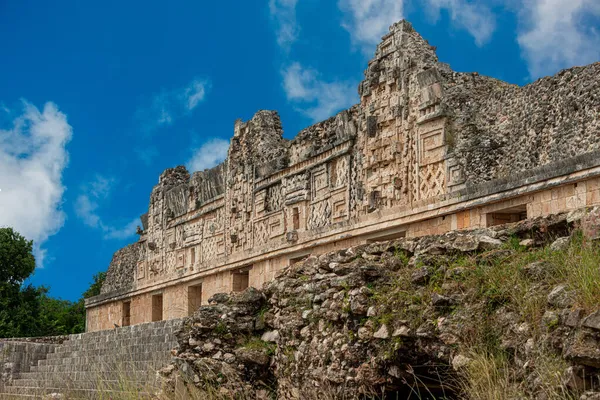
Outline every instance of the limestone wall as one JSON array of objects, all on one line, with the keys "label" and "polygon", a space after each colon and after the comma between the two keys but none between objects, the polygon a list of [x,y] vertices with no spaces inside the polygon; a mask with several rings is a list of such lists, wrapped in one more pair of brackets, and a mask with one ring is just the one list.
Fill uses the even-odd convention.
[{"label": "limestone wall", "polygon": [[46,358],[48,353],[52,353],[59,344],[51,340],[36,342],[31,339],[27,341],[16,339],[11,339],[11,341],[5,340],[0,342],[0,394],[5,386],[12,384],[13,380],[21,373],[29,371],[31,367],[37,365],[38,361]]},{"label": "limestone wall", "polygon": [[[177,291],[174,286],[201,278],[203,302],[217,290],[230,291],[233,286],[231,270],[250,268],[249,283],[260,285],[292,261],[307,254],[328,251],[339,242],[351,240],[366,241],[376,235],[420,235],[499,223],[505,218],[519,218],[519,212],[540,216],[599,201],[584,185],[549,195],[542,193],[600,175],[600,63],[574,68],[520,87],[479,75],[455,72],[438,61],[434,49],[405,21],[393,25],[377,48],[374,59],[369,62],[364,81],[359,85],[360,103],[300,132],[293,140],[284,140],[281,121],[275,111],[259,111],[249,122],[236,121],[226,161],[211,170],[189,173],[183,166],[166,170],[152,191],[148,212],[142,216],[143,229],[138,243],[115,254],[101,297],[88,300],[88,326],[106,326],[119,319],[120,303],[108,304],[134,294],[149,297],[152,291]],[[508,217],[497,212],[510,203],[516,211]],[[148,300],[135,311],[147,321]],[[186,315],[186,306],[179,311],[164,311],[172,317]],[[106,303],[102,311],[93,308]],[[90,318],[103,322],[90,324]]]}]

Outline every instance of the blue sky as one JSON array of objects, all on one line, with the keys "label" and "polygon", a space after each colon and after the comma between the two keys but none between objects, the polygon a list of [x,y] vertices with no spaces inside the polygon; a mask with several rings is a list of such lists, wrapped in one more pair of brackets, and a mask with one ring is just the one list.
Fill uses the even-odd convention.
[{"label": "blue sky", "polygon": [[292,138],[299,130],[359,101],[356,87],[380,37],[394,21],[405,18],[438,50],[439,59],[458,71],[475,71],[521,85],[568,67],[600,60],[600,3],[596,0],[533,0],[512,2],[453,0],[322,0],[171,1],[46,2],[0,0],[0,226],[12,226],[34,241],[38,267],[31,282],[50,286],[52,295],[74,300],[87,288],[93,274],[106,269],[115,250],[136,240],[135,229],[139,216],[147,210],[150,192],[163,169],[183,164],[194,170],[210,167],[223,160],[236,118],[249,119],[258,109],[276,109],[280,113],[286,137]]}]

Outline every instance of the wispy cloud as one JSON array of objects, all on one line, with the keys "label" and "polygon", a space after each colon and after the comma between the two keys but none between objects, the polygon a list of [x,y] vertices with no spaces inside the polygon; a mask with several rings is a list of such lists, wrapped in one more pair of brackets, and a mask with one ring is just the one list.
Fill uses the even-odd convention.
[{"label": "wispy cloud", "polygon": [[481,2],[475,2],[464,0],[428,0],[430,7],[426,7],[426,11],[432,15],[435,21],[439,19],[441,10],[447,10],[453,24],[470,33],[478,46],[484,45],[491,37],[496,27],[495,16],[487,6]]},{"label": "wispy cloud", "polygon": [[278,45],[283,49],[287,51],[293,43],[297,40],[299,32],[299,27],[296,18],[296,10],[297,0],[269,0],[269,9],[272,21],[275,25],[277,41]]},{"label": "wispy cloud", "polygon": [[389,26],[403,18],[403,0],[339,0],[338,5],[343,14],[343,20],[342,25],[349,33],[354,44],[360,47],[363,52],[368,55],[372,55],[376,46],[379,42],[384,34],[388,32]]},{"label": "wispy cloud", "polygon": [[518,37],[518,41],[532,77],[536,78],[544,75],[556,73],[560,69],[576,65],[582,65],[600,60],[600,2],[596,0],[527,0],[519,12],[521,29]]},{"label": "wispy cloud", "polygon": [[60,111],[54,103],[46,103],[42,111],[29,103],[23,102],[23,113],[14,120],[12,128],[5,130],[0,129],[0,226],[12,227],[34,243],[34,252],[38,266],[43,266],[46,251],[41,247],[47,239],[63,227],[65,215],[61,208],[64,191],[62,180],[62,174],[68,163],[68,154],[66,147],[72,136],[72,127],[68,124],[66,115]]},{"label": "wispy cloud", "polygon": [[158,150],[155,146],[151,145],[146,146],[138,147],[134,149],[136,156],[147,166],[151,165],[153,161],[159,154]]},{"label": "wispy cloud", "polygon": [[337,81],[327,82],[322,80],[319,73],[315,69],[305,68],[299,63],[295,62],[282,71],[284,81],[283,84],[287,99],[291,101],[295,104],[297,109],[309,117],[314,121],[319,121],[332,116],[335,112],[348,107],[358,102],[357,83],[345,81]]},{"label": "wispy cloud", "polygon": [[183,97],[187,100],[187,110],[190,111],[196,108],[199,103],[204,100],[208,86],[206,81],[195,80],[191,82],[189,86],[185,88]]},{"label": "wispy cloud", "polygon": [[136,113],[136,117],[140,122],[145,131],[152,131],[162,126],[170,125],[176,120],[191,113],[205,98],[210,88],[210,83],[208,80],[194,79],[184,87],[171,90],[164,90],[152,96],[148,103],[139,107]]},{"label": "wispy cloud", "polygon": [[94,179],[81,187],[81,192],[77,198],[75,205],[75,211],[80,220],[86,225],[92,228],[100,230],[103,234],[103,239],[118,239],[122,240],[133,236],[136,232],[136,227],[141,224],[138,218],[134,218],[129,222],[122,226],[116,226],[112,224],[108,224],[104,222],[98,212],[100,207],[100,203],[108,200],[116,184],[116,179],[97,175]]},{"label": "wispy cloud", "polygon": [[193,171],[201,171],[215,166],[224,160],[227,156],[229,145],[228,141],[221,139],[211,139],[203,144],[194,151],[192,158],[188,161],[187,166],[188,170]]}]

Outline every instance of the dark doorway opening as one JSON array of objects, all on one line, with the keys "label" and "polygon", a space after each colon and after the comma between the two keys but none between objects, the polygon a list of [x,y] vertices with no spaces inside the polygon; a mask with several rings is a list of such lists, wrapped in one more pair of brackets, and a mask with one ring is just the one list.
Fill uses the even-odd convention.
[{"label": "dark doorway opening", "polygon": [[242,268],[244,269],[237,270],[232,272],[232,292],[241,292],[248,288],[249,284],[249,268]]},{"label": "dark doorway opening", "polygon": [[122,322],[121,326],[125,327],[126,326],[130,326],[131,322],[131,301],[127,301],[122,303]]},{"label": "dark doorway opening", "polygon": [[527,219],[527,208],[525,204],[505,209],[486,214],[486,226],[488,227],[510,223],[521,221]]},{"label": "dark doorway opening", "polygon": [[152,320],[153,322],[157,321],[161,321],[163,318],[163,296],[162,294],[152,295]]},{"label": "dark doorway opening", "polygon": [[188,314],[189,316],[193,315],[196,310],[201,306],[202,300],[202,287],[201,283],[196,285],[190,286],[188,288]]}]

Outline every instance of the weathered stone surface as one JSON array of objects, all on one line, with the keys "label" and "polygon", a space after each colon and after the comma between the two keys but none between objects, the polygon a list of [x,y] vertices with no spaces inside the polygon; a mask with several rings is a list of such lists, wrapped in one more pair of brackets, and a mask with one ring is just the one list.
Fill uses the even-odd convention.
[{"label": "weathered stone surface", "polygon": [[600,310],[589,315],[582,321],[582,325],[585,327],[600,331]]},{"label": "weathered stone surface", "polygon": [[549,305],[559,308],[565,308],[570,307],[573,303],[572,295],[567,289],[566,285],[558,285],[551,290],[547,297],[547,301]]},{"label": "weathered stone surface", "polygon": [[570,239],[569,237],[562,237],[557,239],[550,245],[550,249],[553,251],[559,251],[564,250],[568,247]]},{"label": "weathered stone surface", "polygon": [[[599,204],[594,181],[600,161],[600,118],[595,110],[600,108],[600,63],[571,68],[521,87],[474,73],[456,72],[438,60],[435,49],[404,20],[392,25],[368,64],[359,87],[359,103],[299,132],[293,140],[284,139],[281,121],[276,111],[260,110],[248,121],[236,121],[226,159],[213,169],[191,173],[181,166],[164,170],[150,196],[148,212],[143,215],[138,250],[121,250],[111,265],[101,296],[87,302],[91,311],[87,326],[92,330],[111,328],[119,319],[118,312],[110,311],[124,295],[135,295],[135,302],[144,300],[141,291],[158,284],[183,287],[181,279],[203,275],[210,270],[211,279],[203,281],[204,302],[215,292],[242,289],[216,276],[229,268],[248,268],[244,260],[257,266],[247,279],[257,287],[292,260],[307,256],[305,249],[315,249],[315,254],[332,250],[341,238],[354,244],[387,236],[418,236],[510,222],[507,233],[522,229],[521,243],[535,247],[543,235],[565,236],[564,229],[578,219],[593,219],[595,214],[576,213],[572,209]],[[405,254],[436,255],[497,249],[501,243],[492,230],[483,229],[477,236],[455,235],[434,243],[404,243]],[[570,210],[569,217],[528,232],[523,224],[512,225],[528,213],[536,217]],[[319,267],[322,273],[334,272],[341,277],[348,275],[348,263],[338,260],[339,254]],[[169,318],[182,317],[188,312],[184,299],[179,301]],[[136,322],[145,322],[150,312],[131,316]],[[361,262],[375,262],[380,255],[374,252]],[[353,235],[357,223],[363,231],[358,238]],[[276,251],[283,255],[276,260],[269,257]],[[387,257],[398,268],[402,261]],[[273,269],[265,274],[255,271]]]},{"label": "weathered stone surface", "polygon": [[[597,389],[600,349],[593,322],[595,313],[586,318],[589,327],[580,323],[581,311],[562,307],[571,304],[571,295],[564,285],[544,286],[549,266],[538,266],[543,272],[528,273],[520,278],[529,285],[543,316],[534,320],[522,320],[527,311],[504,299],[500,304],[488,303],[488,296],[496,296],[495,291],[475,296],[480,289],[459,284],[473,272],[473,265],[464,265],[462,273],[454,275],[444,270],[452,260],[463,260],[463,256],[477,261],[480,268],[502,268],[501,264],[489,263],[499,249],[482,250],[479,238],[496,236],[502,248],[513,239],[514,233],[463,231],[476,245],[465,245],[461,252],[453,244],[458,235],[448,234],[412,239],[398,239],[392,242],[353,248],[352,253],[361,255],[359,264],[353,256],[341,260],[335,252],[306,259],[285,269],[275,280],[266,284],[261,295],[256,291],[232,295],[227,302],[203,307],[188,323],[180,335],[180,346],[174,365],[200,375],[209,367],[232,375],[224,384],[229,392],[252,394],[267,389],[262,384],[268,380],[280,398],[301,399],[307,387],[331,387],[338,396],[353,398],[369,390],[398,391],[401,399],[414,376],[406,371],[414,366],[427,365],[416,373],[434,382],[455,382],[479,360],[470,355],[470,344],[481,332],[489,332],[491,344],[497,342],[498,350],[515,356],[507,360],[512,371],[520,371],[508,377],[524,398],[541,398],[550,385],[562,385],[558,389],[577,397],[584,390]],[[403,240],[415,242],[417,249],[436,249],[437,255],[417,252],[398,269],[385,261],[388,256],[397,255]],[[555,372],[551,382],[540,380],[540,368],[547,368],[548,364],[535,365],[541,361],[563,366],[553,359],[540,359],[540,352],[547,352],[569,366],[563,371]],[[424,259],[431,265],[432,280],[411,282],[410,278]],[[213,344],[215,336],[224,339],[207,354],[189,345],[189,336]],[[251,329],[245,321],[256,317],[256,310],[266,306],[264,327]],[[215,352],[220,358],[229,353],[235,355],[228,370],[213,362]],[[534,223],[524,224],[522,235],[529,234],[550,222],[540,218]],[[426,389],[463,399],[451,385],[442,389],[434,385]],[[375,273],[361,274],[365,260]],[[193,328],[200,320],[213,330]],[[323,273],[323,269],[330,271],[342,269],[348,274]],[[541,247],[550,245],[541,235],[538,243]],[[168,382],[172,382],[178,370],[172,370]],[[204,375],[195,386],[205,385]],[[464,245],[464,239],[459,239],[459,247]],[[477,331],[486,325],[488,330]]]},{"label": "weathered stone surface", "polygon": [[134,243],[118,251],[114,254],[108,269],[107,272],[105,281],[101,289],[101,293],[104,294],[116,291],[131,289],[134,282],[134,272],[137,265],[138,261],[141,256],[142,246],[140,243]]}]

